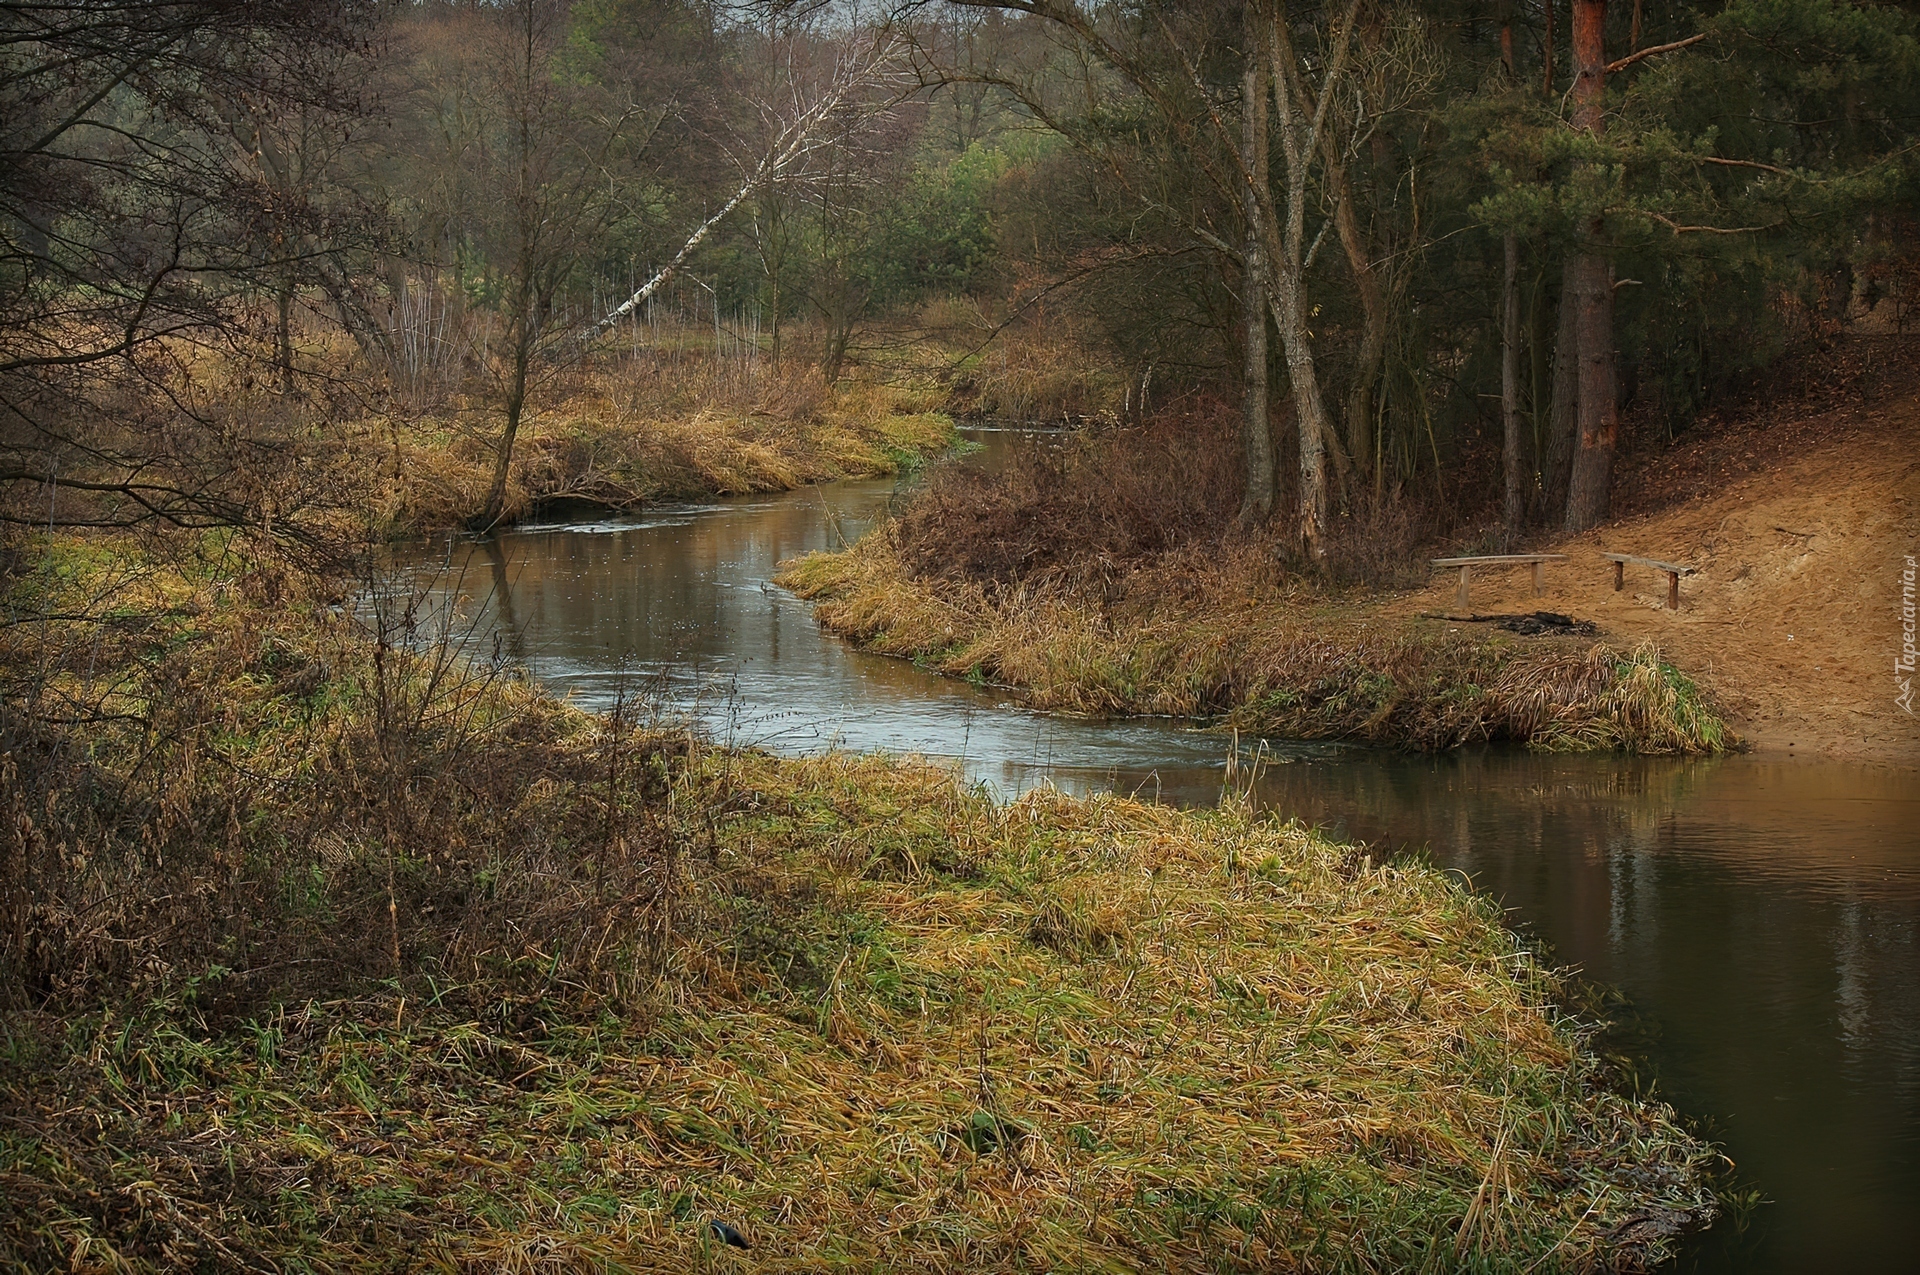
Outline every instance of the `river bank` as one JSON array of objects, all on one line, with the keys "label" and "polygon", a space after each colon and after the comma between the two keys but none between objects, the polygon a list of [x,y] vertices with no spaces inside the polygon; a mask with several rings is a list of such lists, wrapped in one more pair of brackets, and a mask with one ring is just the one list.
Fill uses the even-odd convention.
[{"label": "river bank", "polygon": [[[1901,706],[1895,664],[1902,636],[1903,570],[1920,545],[1920,394],[1910,390],[1819,411],[1783,411],[1681,443],[1662,459],[1668,474],[1622,476],[1622,517],[1591,532],[1549,545],[1571,560],[1546,572],[1547,595],[1535,600],[1525,570],[1475,573],[1475,609],[1506,611],[1542,607],[1591,620],[1615,644],[1653,643],[1700,685],[1749,747],[1771,753],[1852,758],[1904,766],[1920,765],[1920,719]],[[1681,608],[1667,610],[1664,575],[1630,566],[1621,591],[1614,591],[1606,550],[1679,561],[1696,569],[1680,583]],[[1385,612],[1397,619],[1450,607],[1451,579],[1385,602]]]},{"label": "river bank", "polygon": [[[1660,472],[1624,475],[1620,517],[1590,532],[1527,546],[1568,556],[1545,570],[1542,595],[1525,567],[1475,569],[1470,616],[1458,610],[1455,573],[1412,570],[1414,550],[1383,548],[1376,585],[1328,586],[1279,559],[1270,543],[1224,526],[1231,486],[1214,447],[1152,433],[1052,448],[997,476],[948,473],[885,529],[852,547],[787,563],[778,580],[815,603],[822,624],[868,648],[946,674],[1008,685],[1035,709],[1097,715],[1147,713],[1208,718],[1252,733],[1435,749],[1485,740],[1521,741],[1537,748],[1691,752],[1743,747],[1911,764],[1920,757],[1920,722],[1900,707],[1895,676],[1904,557],[1920,539],[1920,395],[1905,389],[1881,399],[1746,419],[1680,442],[1662,458]],[[1617,592],[1609,551],[1684,563],[1680,608],[1668,610],[1664,574],[1629,566]],[[1514,634],[1495,621],[1540,612],[1567,617],[1578,627]]]},{"label": "river bank", "polygon": [[[1863,1270],[1895,1266],[1912,1247],[1916,1116],[1904,1066],[1920,1036],[1920,957],[1902,940],[1919,917],[1911,837],[1918,816],[1905,773],[1828,759],[1765,754],[1639,757],[1618,752],[1552,753],[1491,744],[1433,753],[1242,736],[1234,785],[1263,809],[1384,855],[1403,852],[1471,879],[1475,890],[1506,908],[1507,924],[1552,946],[1553,959],[1620,993],[1598,1003],[1615,1026],[1595,1043],[1624,1077],[1710,1127],[1738,1167],[1733,1196],[1767,1201],[1709,1231],[1700,1269],[1792,1273],[1843,1258]],[[603,713],[646,686],[713,734],[792,757],[834,748],[926,753],[1002,800],[1047,784],[1075,794],[1134,793],[1178,806],[1213,807],[1224,790],[1229,739],[1173,718],[1089,718],[1032,711],[1011,691],[859,650],[819,628],[808,604],[767,583],[779,561],[852,541],[901,505],[896,483],[878,479],[611,519],[588,517],[523,528],[485,544],[424,547],[406,577],[470,608],[479,650],[497,642],[544,687]],[[975,463],[995,468],[1020,435],[985,431]]]},{"label": "river bank", "polygon": [[1159,714],[1217,720],[1247,733],[1297,739],[1340,739],[1431,750],[1489,741],[1518,741],[1549,750],[1623,749],[1645,753],[1715,753],[1738,741],[1691,682],[1648,645],[1623,650],[1574,636],[1521,636],[1437,617],[1388,615],[1371,600],[1329,595],[1308,583],[1276,580],[1265,562],[1165,561],[1126,575],[1122,596],[1110,602],[1074,582],[995,592],[959,581],[912,579],[882,530],[841,552],[812,555],[787,564],[776,580],[815,604],[820,623],[878,653],[900,656],[950,676],[982,678],[1019,689],[1032,708],[1087,714]]},{"label": "river bank", "polygon": [[[0,1171],[9,1201],[0,1244],[18,1262],[285,1263],[608,1261],[660,1271],[725,1266],[724,1221],[764,1260],[994,1269],[1014,1264],[1190,1269],[1536,1268],[1647,1260],[1710,1206],[1709,1155],[1660,1104],[1613,1095],[1549,976],[1504,929],[1498,909],[1431,868],[1383,863],[1241,806],[1208,813],[1045,793],[998,807],[938,770],[870,758],[777,759],[566,707],[500,668],[376,641],[275,579],[218,575],[143,598],[145,619],[8,631],[6,657],[86,718],[9,710],[9,866],[8,1024]],[[98,595],[97,561],[71,556],[38,581],[41,605]]]},{"label": "river bank", "polygon": [[[750,375],[709,359],[674,360],[658,350],[578,370],[531,414],[516,443],[501,526],[511,526],[559,505],[614,511],[720,495],[783,491],[842,478],[893,475],[951,449],[956,437],[939,389],[867,379],[826,385],[810,367],[755,368]],[[366,494],[365,505],[390,538],[464,527],[484,503],[496,459],[497,406],[486,398],[449,395],[404,423],[377,418],[360,423],[361,453],[381,456],[380,477]]]}]

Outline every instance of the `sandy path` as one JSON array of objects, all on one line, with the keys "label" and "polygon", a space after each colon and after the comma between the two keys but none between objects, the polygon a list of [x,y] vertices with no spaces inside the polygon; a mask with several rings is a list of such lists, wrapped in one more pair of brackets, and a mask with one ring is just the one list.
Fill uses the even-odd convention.
[{"label": "sandy path", "polygon": [[[1753,473],[1654,513],[1628,518],[1551,547],[1571,561],[1547,568],[1545,596],[1535,600],[1527,568],[1474,572],[1471,605],[1480,614],[1546,609],[1593,620],[1615,645],[1650,640],[1709,691],[1756,749],[1849,756],[1920,765],[1920,719],[1896,704],[1895,658],[1901,643],[1902,572],[1909,554],[1920,555],[1920,394],[1848,412],[1841,440],[1806,457]],[[1605,551],[1630,553],[1692,565],[1699,573],[1682,579],[1680,611],[1666,611],[1666,575],[1629,565],[1623,590],[1615,593]],[[1434,584],[1394,609],[1452,611],[1456,574],[1437,571]]]}]

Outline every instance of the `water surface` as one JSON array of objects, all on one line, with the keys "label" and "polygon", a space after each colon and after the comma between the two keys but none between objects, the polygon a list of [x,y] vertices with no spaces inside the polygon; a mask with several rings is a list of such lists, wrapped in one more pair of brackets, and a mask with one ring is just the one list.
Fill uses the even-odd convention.
[{"label": "water surface", "polygon": [[[1269,808],[1466,873],[1566,961],[1630,998],[1636,1047],[1660,1092],[1715,1136],[1766,1200],[1745,1232],[1719,1226],[1685,1261],[1690,1269],[1776,1272],[1920,1269],[1920,801],[1914,772],[1836,762],[1543,756],[1491,748],[1426,758],[1332,744],[1267,741],[1251,794]],[[415,578],[463,599],[480,639],[523,663],[542,683],[592,709],[644,687],[701,721],[715,737],[794,754],[835,747],[947,757],[994,791],[1012,794],[1044,781],[1075,791],[1116,788],[1194,804],[1219,798],[1229,741],[1175,721],[1092,722],[1044,716],[1018,708],[1010,692],[931,676],[902,661],[863,654],[817,629],[806,605],[768,582],[781,559],[857,538],[895,495],[885,480],[523,528],[481,545],[457,540],[423,548],[406,563]],[[987,434],[986,464],[1020,441]]]}]

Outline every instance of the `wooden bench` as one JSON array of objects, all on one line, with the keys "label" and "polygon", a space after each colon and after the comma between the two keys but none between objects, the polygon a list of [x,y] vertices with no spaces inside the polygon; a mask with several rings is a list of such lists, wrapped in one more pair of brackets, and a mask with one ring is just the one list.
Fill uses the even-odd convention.
[{"label": "wooden bench", "polygon": [[1469,612],[1469,578],[1473,566],[1488,566],[1532,563],[1533,591],[1536,597],[1544,591],[1543,566],[1547,563],[1568,561],[1565,554],[1516,554],[1432,559],[1433,567],[1459,568],[1457,604],[1460,611]]},{"label": "wooden bench", "polygon": [[1622,590],[1624,583],[1624,566],[1629,563],[1646,566],[1668,574],[1667,609],[1677,610],[1679,605],[1679,577],[1696,573],[1695,569],[1691,567],[1629,554],[1605,553],[1603,557],[1614,562],[1614,591]]}]

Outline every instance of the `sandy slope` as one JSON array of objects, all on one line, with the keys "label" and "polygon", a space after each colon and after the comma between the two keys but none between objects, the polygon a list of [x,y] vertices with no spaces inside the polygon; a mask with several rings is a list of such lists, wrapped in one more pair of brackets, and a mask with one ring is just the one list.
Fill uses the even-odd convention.
[{"label": "sandy slope", "polygon": [[[1920,393],[1801,421],[1793,432],[1797,456],[1757,468],[1739,439],[1696,448],[1686,495],[1661,510],[1633,516],[1551,547],[1571,560],[1548,568],[1546,594],[1535,601],[1526,569],[1475,573],[1471,605],[1480,614],[1545,609],[1593,620],[1616,645],[1650,639],[1711,692],[1745,738],[1758,749],[1833,754],[1920,765],[1920,720],[1898,706],[1893,663],[1901,641],[1901,573],[1908,554],[1920,554]],[[1632,553],[1692,565],[1700,573],[1682,580],[1680,611],[1665,610],[1666,576],[1645,568],[1627,567],[1624,590],[1615,593],[1605,551]],[[1402,603],[1410,610],[1451,611],[1455,574],[1441,571],[1432,586]]]}]

